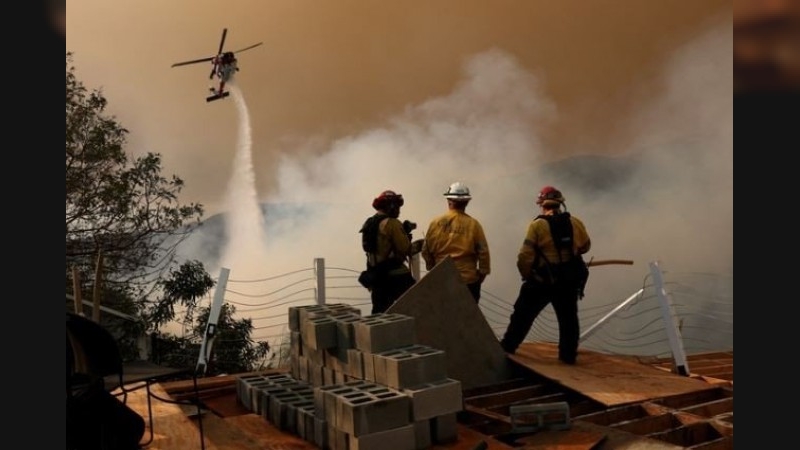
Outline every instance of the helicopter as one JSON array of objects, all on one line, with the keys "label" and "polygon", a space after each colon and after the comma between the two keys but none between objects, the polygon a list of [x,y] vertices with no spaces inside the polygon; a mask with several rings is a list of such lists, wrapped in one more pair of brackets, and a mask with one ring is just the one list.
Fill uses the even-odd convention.
[{"label": "helicopter", "polygon": [[225,90],[225,86],[231,79],[234,74],[239,71],[238,62],[235,54],[254,48],[263,44],[263,41],[235,51],[229,51],[223,52],[227,32],[227,28],[223,29],[218,51],[215,56],[174,63],[171,67],[181,66],[205,62],[211,62],[212,67],[209,78],[213,80],[215,76],[219,79],[218,87],[211,86],[209,89],[212,94],[205,99],[209,102],[230,96],[230,92]]}]

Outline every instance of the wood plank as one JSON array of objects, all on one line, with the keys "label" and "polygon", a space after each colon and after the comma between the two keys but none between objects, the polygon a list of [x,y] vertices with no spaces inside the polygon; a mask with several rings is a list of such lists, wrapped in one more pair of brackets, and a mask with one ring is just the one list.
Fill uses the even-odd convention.
[{"label": "wood plank", "polygon": [[598,353],[580,348],[576,365],[566,365],[557,359],[557,344],[540,342],[534,343],[527,342],[522,344],[514,355],[507,356],[512,360],[560,384],[577,391],[607,406],[615,406],[630,403],[646,401],[651,399],[711,389],[716,388],[703,381],[657,369],[649,365],[639,363],[634,359]]},{"label": "wood plank", "polygon": [[486,450],[511,450],[515,448],[511,446],[491,437],[482,434],[458,423],[457,428],[457,440],[453,442],[445,444],[437,444],[430,447],[431,450],[474,450],[482,441],[486,446]]},{"label": "wood plank", "polygon": [[[180,405],[164,402],[152,398],[153,427],[154,435],[153,442],[147,446],[147,450],[177,450],[200,449],[200,433],[197,426],[182,409]],[[128,393],[126,404],[144,418],[146,425],[148,420],[147,393],[145,388]],[[153,384],[150,391],[159,397],[171,398],[159,384]],[[220,450],[210,442],[206,435],[205,444],[206,450]],[[143,440],[149,439],[150,430],[146,428]],[[192,409],[196,414],[196,407]]]},{"label": "wood plank", "polygon": [[523,444],[526,450],[591,450],[596,448],[606,437],[606,433],[601,432],[572,429],[566,430],[546,430],[540,431],[532,435],[517,439],[516,442]]},{"label": "wood plank", "polygon": [[294,434],[283,431],[273,425],[257,414],[251,413],[250,414],[228,417],[222,420],[236,430],[242,435],[253,441],[257,446],[252,449],[279,450],[293,449],[296,450],[307,450],[318,449],[314,444],[305,440]]}]

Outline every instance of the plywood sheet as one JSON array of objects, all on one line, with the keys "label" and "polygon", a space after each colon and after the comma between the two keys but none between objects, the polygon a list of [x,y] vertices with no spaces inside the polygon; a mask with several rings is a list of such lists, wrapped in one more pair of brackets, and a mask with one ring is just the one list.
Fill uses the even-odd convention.
[{"label": "plywood sheet", "polygon": [[[152,407],[154,426],[154,440],[146,449],[151,450],[183,450],[191,448],[200,448],[200,433],[198,428],[182,409],[180,405],[160,401],[152,398]],[[147,401],[147,391],[142,388],[128,394],[126,404],[144,418],[146,423],[148,419]],[[170,398],[159,384],[155,384],[151,386],[151,393],[163,398]],[[206,450],[220,450],[206,438]],[[144,440],[149,439],[149,429],[145,429]],[[192,408],[195,412],[197,408]]]},{"label": "plywood sheet", "polygon": [[529,436],[518,439],[516,442],[523,445],[526,450],[590,450],[598,448],[598,445],[605,439],[606,434],[601,432],[577,430],[578,429],[571,429],[567,430],[553,430],[541,431]]},{"label": "plywood sheet", "polygon": [[513,361],[530,369],[539,374],[595,400],[607,406],[613,406],[650,400],[656,398],[682,394],[716,388],[700,380],[657,369],[629,358],[597,353],[580,349],[576,365],[568,365],[559,361],[557,357],[558,350],[555,343],[524,343],[518,348],[516,354],[507,356]]}]

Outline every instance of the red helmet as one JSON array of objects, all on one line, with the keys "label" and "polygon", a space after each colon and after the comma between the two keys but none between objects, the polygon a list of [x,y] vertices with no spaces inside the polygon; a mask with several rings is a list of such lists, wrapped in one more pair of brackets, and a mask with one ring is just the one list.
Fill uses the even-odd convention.
[{"label": "red helmet", "polygon": [[374,199],[372,203],[372,207],[377,210],[382,210],[387,208],[393,205],[397,207],[400,207],[404,205],[404,200],[401,194],[395,192],[391,190],[384,190],[379,196]]},{"label": "red helmet", "polygon": [[565,200],[562,194],[559,190],[552,186],[544,186],[541,190],[537,198],[536,204],[541,205],[546,202],[551,203],[555,203],[562,204]]}]

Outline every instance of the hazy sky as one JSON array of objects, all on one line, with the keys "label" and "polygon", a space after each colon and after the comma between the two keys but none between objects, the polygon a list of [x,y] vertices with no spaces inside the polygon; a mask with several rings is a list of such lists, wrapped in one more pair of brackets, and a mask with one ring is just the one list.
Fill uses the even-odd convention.
[{"label": "hazy sky", "polygon": [[84,0],[67,2],[66,49],[73,52],[78,76],[88,88],[102,88],[110,103],[109,109],[129,131],[130,153],[150,151],[163,154],[166,173],[176,173],[186,181],[185,200],[202,202],[212,214],[220,209],[231,167],[236,128],[233,101],[206,102],[210,63],[171,68],[171,63],[214,55],[223,28],[229,28],[225,48],[232,51],[262,41],[265,45],[239,54],[241,70],[236,79],[248,101],[253,123],[253,148],[259,192],[266,193],[275,188],[276,157],[285,153],[324,152],[332,140],[382,125],[387,118],[432,98],[448,95],[462,78],[465,60],[492,47],[510,53],[524,69],[538,76],[542,91],[558,106],[538,128],[546,154],[560,154],[623,151],[616,139],[638,101],[659,85],[660,68],[672,51],[698,34],[715,16],[730,16],[729,0],[663,0],[656,2],[633,0],[419,0],[397,1],[337,0],[235,0],[231,1]]},{"label": "hazy sky", "polygon": [[[259,201],[317,204],[316,215],[294,222],[289,218],[264,234],[243,225],[235,246],[243,254],[259,247],[254,241],[266,239],[263,249],[232,265],[256,267],[261,276],[312,265],[313,258],[324,257],[330,265],[353,268],[364,266],[357,229],[372,211],[370,200],[385,188],[400,191],[407,200],[401,216],[421,224],[415,235],[421,238],[430,219],[447,208],[442,194],[452,181],[463,181],[472,189],[474,198],[467,211],[483,222],[492,253],[493,271],[483,288],[512,302],[520,285],[514,262],[528,222],[536,213],[534,198],[541,186],[552,183],[563,190],[569,210],[583,219],[594,241],[590,256],[599,259],[634,259],[635,265],[594,268],[585,304],[623,299],[640,287],[650,261],[659,260],[674,270],[733,274],[733,203],[731,21],[729,0],[539,0],[354,1],[266,0],[226,1],[85,0],[67,3],[67,50],[73,52],[78,77],[88,88],[103,88],[110,110],[130,132],[128,152],[161,152],[166,174],[176,173],[187,183],[182,200],[203,203],[209,215],[225,210],[240,211],[238,218],[254,217],[247,210]],[[574,180],[556,179],[538,171],[541,163],[572,154],[636,155],[643,162],[628,184],[611,193],[578,192]],[[171,63],[214,55],[223,27],[228,27],[226,49],[235,50],[263,41],[264,45],[240,54],[240,69],[230,98],[206,104],[210,64],[170,68]]]}]

